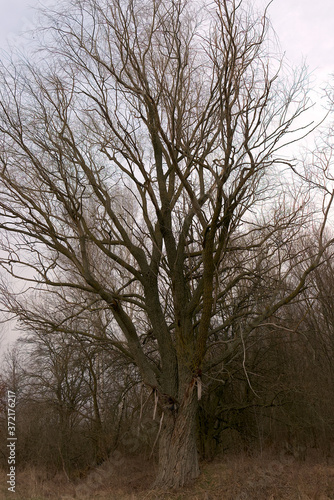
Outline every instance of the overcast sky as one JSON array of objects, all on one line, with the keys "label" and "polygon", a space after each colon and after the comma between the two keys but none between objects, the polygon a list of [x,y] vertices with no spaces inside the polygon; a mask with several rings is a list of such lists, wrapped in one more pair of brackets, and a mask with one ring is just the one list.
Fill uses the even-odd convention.
[{"label": "overcast sky", "polygon": [[[304,57],[306,58],[311,70],[315,70],[317,74],[323,76],[334,72],[334,36],[333,32],[334,20],[334,0],[274,0],[270,7],[270,16],[281,43],[282,48],[291,62],[296,65]],[[38,0],[0,0],[0,47],[5,48],[7,38],[18,37],[20,30],[29,27],[33,14],[31,7],[38,6]],[[267,4],[266,0],[257,0],[253,3],[260,5]],[[47,0],[40,0],[40,3],[46,5]]]},{"label": "overcast sky", "polygon": [[36,6],[38,2],[35,0],[0,0],[1,9],[0,12],[0,47],[4,48],[7,37],[11,37],[19,34],[20,30],[25,29],[31,21],[33,13],[31,6]]}]

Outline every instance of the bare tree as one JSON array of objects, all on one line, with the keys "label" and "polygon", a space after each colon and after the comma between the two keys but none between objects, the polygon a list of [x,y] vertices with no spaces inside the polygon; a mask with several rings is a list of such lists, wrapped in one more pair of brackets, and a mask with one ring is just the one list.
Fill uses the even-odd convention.
[{"label": "bare tree", "polygon": [[[324,248],[321,230],[317,248],[312,249],[312,258],[288,288],[236,309],[233,299],[248,287],[261,287],[261,273],[269,261],[261,253],[266,242],[276,242],[271,251],[278,270],[272,283],[280,281],[280,273],[290,271],[289,243],[298,236],[299,227],[306,219],[305,193],[301,190],[295,204],[280,194],[284,169],[296,165],[281,154],[282,148],[305,134],[307,126],[300,120],[308,105],[302,74],[288,87],[280,73],[280,64],[269,57],[266,13],[257,19],[242,2],[218,0],[198,11],[195,2],[169,1],[69,0],[63,10],[45,14],[45,43],[39,61],[2,65],[0,94],[1,174],[0,200],[3,259],[1,264],[14,276],[21,276],[20,269],[30,268],[24,279],[40,288],[79,289],[103,302],[113,318],[114,346],[135,363],[160,407],[159,464],[156,486],[178,487],[199,476],[196,440],[196,416],[204,372],[230,358],[257,326],[294,298],[302,290],[310,271],[320,263]],[[225,350],[209,350],[212,342],[227,341]],[[267,210],[276,197],[277,207]],[[291,183],[294,167],[288,175]],[[295,256],[303,262],[303,253]]]}]

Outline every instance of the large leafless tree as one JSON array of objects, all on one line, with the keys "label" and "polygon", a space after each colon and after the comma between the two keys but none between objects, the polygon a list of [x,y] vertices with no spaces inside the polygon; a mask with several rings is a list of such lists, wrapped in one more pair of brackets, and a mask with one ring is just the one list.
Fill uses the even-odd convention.
[{"label": "large leafless tree", "polygon": [[[284,147],[306,133],[302,117],[308,106],[302,75],[288,85],[277,60],[269,55],[268,22],[265,14],[256,18],[244,2],[217,0],[199,5],[195,1],[97,0],[68,0],[63,8],[45,14],[41,48],[31,59],[2,65],[0,95],[0,153],[1,169],[0,200],[2,243],[2,265],[15,277],[24,269],[24,279],[42,289],[76,289],[102,303],[112,315],[112,344],[137,365],[143,380],[159,404],[161,422],[157,486],[177,487],[199,476],[196,442],[196,414],[205,372],[232,356],[254,329],[298,294],[312,269],[319,264],[324,247],[320,229],[318,246],[305,255],[294,251],[293,243],[307,217],[306,196],[300,183],[295,200],[283,191],[282,173],[291,166],[288,174],[291,187],[297,164],[283,156]],[[302,272],[289,281],[289,287],[280,286],[296,261],[306,261]]]}]

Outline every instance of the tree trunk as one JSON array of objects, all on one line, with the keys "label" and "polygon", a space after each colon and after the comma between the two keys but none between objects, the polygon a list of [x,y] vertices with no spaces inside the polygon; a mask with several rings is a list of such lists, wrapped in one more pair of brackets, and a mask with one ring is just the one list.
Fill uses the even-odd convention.
[{"label": "tree trunk", "polygon": [[172,411],[169,409],[164,409],[163,422],[159,442],[159,459],[158,474],[153,486],[155,488],[168,488],[175,489],[181,487],[199,477],[199,470],[196,437],[196,428],[197,398],[196,391],[191,391],[191,394],[185,397],[183,402],[177,411]]}]

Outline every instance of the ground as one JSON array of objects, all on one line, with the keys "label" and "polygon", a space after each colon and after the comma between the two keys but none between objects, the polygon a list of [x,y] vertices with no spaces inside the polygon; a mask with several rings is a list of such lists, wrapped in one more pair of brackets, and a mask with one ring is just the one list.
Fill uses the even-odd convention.
[{"label": "ground", "polygon": [[0,494],[2,499],[29,500],[91,500],[168,500],[215,500],[327,500],[334,499],[334,461],[325,461],[308,457],[302,463],[288,456],[274,456],[263,453],[257,456],[233,455],[208,463],[201,463],[201,476],[192,486],[174,492],[150,491],[149,487],[154,477],[154,465],[143,458],[129,458],[117,461],[110,474],[111,468],[106,464],[98,469],[86,473],[85,477],[80,477],[70,481],[60,474],[54,475],[31,468],[18,472],[15,494],[7,491],[5,471],[1,474],[2,478]]}]

